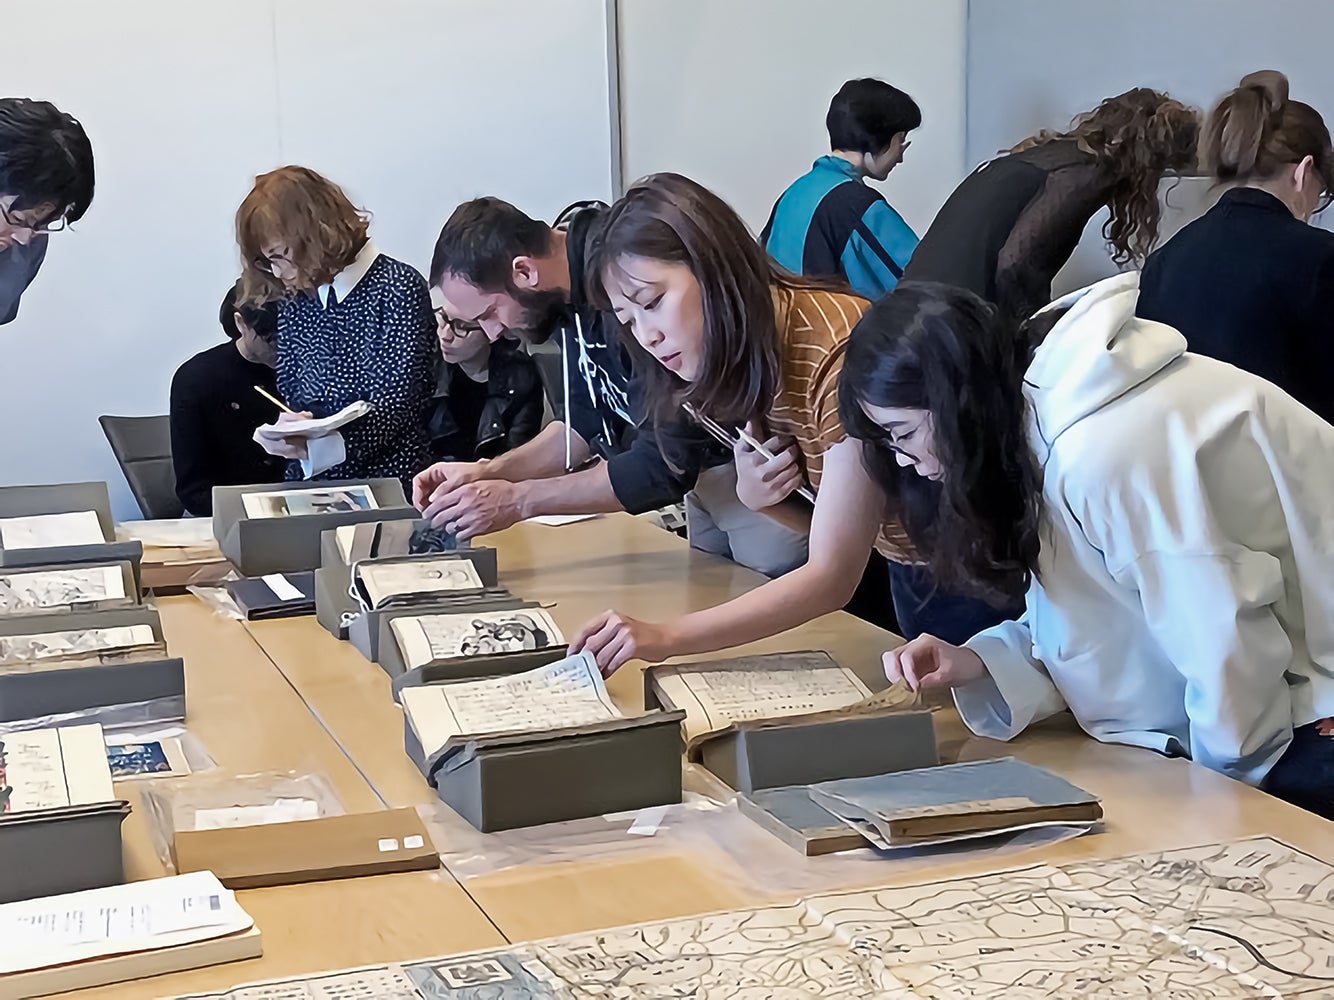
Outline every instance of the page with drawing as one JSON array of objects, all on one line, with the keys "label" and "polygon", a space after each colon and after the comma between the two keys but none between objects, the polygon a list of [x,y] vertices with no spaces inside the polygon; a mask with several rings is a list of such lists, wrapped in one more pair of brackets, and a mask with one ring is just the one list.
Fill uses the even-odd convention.
[{"label": "page with drawing", "polygon": [[513,732],[525,732],[603,722],[621,717],[607,692],[594,657],[580,653],[549,665],[516,675],[474,681],[404,688],[400,695],[406,716],[428,756],[441,748],[451,737]]},{"label": "page with drawing", "polygon": [[652,682],[673,707],[686,712],[685,726],[687,742],[736,722],[783,717],[837,709],[852,705],[870,696],[870,691],[854,673],[823,653],[794,653],[703,663],[652,667]]},{"label": "page with drawing", "polygon": [[483,583],[472,561],[458,558],[441,558],[400,562],[359,564],[356,571],[372,608],[378,607],[386,600],[397,596],[471,591],[483,589]]},{"label": "page with drawing", "polygon": [[0,662],[42,660],[125,649],[156,644],[151,625],[141,625],[109,627],[34,634],[0,636]]},{"label": "page with drawing", "polygon": [[62,570],[16,571],[0,573],[0,613],[69,607],[73,605],[114,600],[123,600],[127,598],[123,570],[118,566],[98,566],[85,568]]},{"label": "page with drawing", "polygon": [[9,550],[104,544],[106,540],[97,513],[93,511],[63,513],[16,517],[0,519],[0,547]]},{"label": "page with drawing", "polygon": [[433,662],[465,656],[483,656],[540,649],[564,644],[566,640],[550,616],[540,608],[523,608],[515,610],[467,612],[397,618],[390,623],[408,670]]}]

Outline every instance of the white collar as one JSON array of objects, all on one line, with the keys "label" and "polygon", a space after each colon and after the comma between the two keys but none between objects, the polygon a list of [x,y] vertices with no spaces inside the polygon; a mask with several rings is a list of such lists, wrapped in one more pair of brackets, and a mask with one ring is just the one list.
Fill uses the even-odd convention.
[{"label": "white collar", "polygon": [[340,303],[346,301],[347,297],[367,272],[380,253],[369,237],[352,262],[335,276],[332,282],[318,286],[316,290],[322,306],[327,308],[329,288],[333,288]]}]

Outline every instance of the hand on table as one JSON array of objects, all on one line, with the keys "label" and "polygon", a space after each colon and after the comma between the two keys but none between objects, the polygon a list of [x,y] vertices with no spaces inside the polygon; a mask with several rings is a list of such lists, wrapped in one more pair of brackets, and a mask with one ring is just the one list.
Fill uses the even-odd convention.
[{"label": "hand on table", "polygon": [[412,504],[423,512],[432,501],[458,487],[482,479],[485,475],[483,462],[441,462],[432,465],[415,476],[413,481]]},{"label": "hand on table", "polygon": [[914,692],[924,689],[959,687],[988,676],[986,667],[979,655],[967,648],[954,646],[932,636],[924,635],[882,655],[886,678],[892,683],[902,681]]},{"label": "hand on table", "polygon": [[630,659],[639,658],[652,663],[659,662],[673,655],[671,633],[667,626],[635,620],[611,610],[596,617],[582,627],[569,646],[570,653],[589,652],[594,656],[604,677],[609,677]]},{"label": "hand on table", "polygon": [[480,535],[502,530],[523,519],[517,485],[503,480],[479,480],[451,488],[439,487],[423,512],[423,517],[436,527],[442,527],[464,540]]},{"label": "hand on table", "polygon": [[[804,479],[795,443],[778,437],[772,437],[762,443],[774,457],[770,460],[739,438],[734,449],[734,456],[737,473],[737,494],[742,503],[751,510],[760,511],[780,503],[803,485]],[[759,430],[752,421],[746,426],[747,433],[758,440]]]},{"label": "hand on table", "polygon": [[[290,460],[304,460],[308,454],[306,436],[291,436],[275,440],[267,439],[261,443],[268,453]],[[281,411],[273,424],[280,429],[285,424],[313,418],[313,413],[307,411],[297,412]]]}]

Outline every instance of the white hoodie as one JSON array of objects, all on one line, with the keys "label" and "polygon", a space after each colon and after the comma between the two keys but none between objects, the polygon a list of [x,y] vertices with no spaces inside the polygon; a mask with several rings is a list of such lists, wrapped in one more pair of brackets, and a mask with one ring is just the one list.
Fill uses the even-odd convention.
[{"label": "white hoodie", "polygon": [[1027,594],[1025,617],[981,633],[967,644],[986,662],[990,677],[955,690],[955,704],[976,734],[1008,740],[1030,724],[1068,707],[1086,732],[1101,740],[1189,754],[1196,762],[1256,785],[1287,748],[1294,728],[1334,714],[1334,429],[1273,385],[1231,366],[1186,352],[1185,339],[1170,326],[1135,318],[1139,274],[1129,272],[1055,302],[1069,309],[1037,351],[1024,381],[1031,412],[1030,440],[1044,472],[1046,515],[1038,578]]}]

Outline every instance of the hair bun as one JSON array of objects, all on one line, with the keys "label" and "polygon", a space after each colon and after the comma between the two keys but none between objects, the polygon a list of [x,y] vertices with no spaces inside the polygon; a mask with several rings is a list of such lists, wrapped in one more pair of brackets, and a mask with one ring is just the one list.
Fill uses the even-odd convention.
[{"label": "hair bun", "polygon": [[1240,81],[1240,89],[1254,89],[1263,93],[1270,112],[1280,108],[1289,100],[1289,85],[1287,77],[1282,72],[1271,70],[1252,72]]}]

